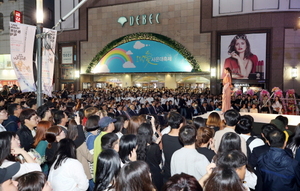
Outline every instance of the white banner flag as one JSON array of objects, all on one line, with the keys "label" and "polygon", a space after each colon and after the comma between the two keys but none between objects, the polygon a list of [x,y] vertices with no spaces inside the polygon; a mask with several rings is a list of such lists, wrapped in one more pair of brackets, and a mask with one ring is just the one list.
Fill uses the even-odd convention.
[{"label": "white banner flag", "polygon": [[18,23],[10,22],[10,45],[11,59],[13,67],[22,91],[23,92],[27,92],[36,91],[36,86],[34,81],[33,70],[33,51],[35,36],[36,28],[37,27]]},{"label": "white banner flag", "polygon": [[46,34],[43,39],[42,60],[42,87],[43,93],[51,97],[52,97],[53,83],[54,64],[55,62],[55,49],[57,32],[56,30],[52,30],[50,29],[44,28],[42,32]]}]

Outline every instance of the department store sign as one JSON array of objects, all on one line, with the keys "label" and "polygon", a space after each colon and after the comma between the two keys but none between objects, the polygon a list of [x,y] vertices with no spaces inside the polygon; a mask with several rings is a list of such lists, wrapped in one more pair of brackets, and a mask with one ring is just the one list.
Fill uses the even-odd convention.
[{"label": "department store sign", "polygon": [[134,16],[131,16],[127,17],[123,16],[118,18],[118,23],[120,23],[122,27],[123,27],[125,23],[129,21],[129,25],[131,26],[138,25],[145,25],[149,23],[149,24],[153,24],[155,23],[159,24],[160,23],[159,20],[160,13],[156,13],[158,14],[152,14],[146,15],[146,14]]}]

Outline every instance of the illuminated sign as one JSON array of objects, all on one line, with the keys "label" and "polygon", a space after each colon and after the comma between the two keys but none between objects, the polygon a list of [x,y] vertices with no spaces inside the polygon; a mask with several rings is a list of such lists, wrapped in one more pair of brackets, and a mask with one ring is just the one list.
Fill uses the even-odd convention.
[{"label": "illuminated sign", "polygon": [[[158,24],[160,23],[159,20],[160,13],[156,13],[158,14],[152,14],[146,15],[146,14],[134,16],[130,16],[129,19],[129,24],[130,26],[139,25],[146,25],[148,23],[152,24],[156,23]],[[121,24],[122,28],[127,21],[128,23],[128,19],[124,16],[120,17],[119,18],[117,22]]]},{"label": "illuminated sign", "polygon": [[14,22],[18,23],[22,23],[21,20],[22,15],[20,11],[15,10],[14,13]]}]

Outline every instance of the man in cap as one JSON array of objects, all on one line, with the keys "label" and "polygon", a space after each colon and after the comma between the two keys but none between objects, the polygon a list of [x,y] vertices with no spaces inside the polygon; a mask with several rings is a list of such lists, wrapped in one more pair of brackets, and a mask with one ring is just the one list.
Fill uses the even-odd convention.
[{"label": "man in cap", "polygon": [[109,133],[113,132],[115,128],[114,123],[117,120],[110,117],[105,117],[101,118],[98,124],[101,131],[101,132],[96,138],[94,142],[94,157],[93,162],[94,170],[94,174],[96,173],[97,159],[99,154],[102,152],[101,141],[102,136],[108,133]]}]

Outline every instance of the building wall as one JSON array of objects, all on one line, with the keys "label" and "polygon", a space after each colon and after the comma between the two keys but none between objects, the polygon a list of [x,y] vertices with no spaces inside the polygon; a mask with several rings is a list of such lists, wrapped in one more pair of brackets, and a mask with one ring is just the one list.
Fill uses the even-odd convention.
[{"label": "building wall", "polygon": [[[187,48],[195,57],[199,64],[202,71],[209,71],[210,67],[210,33],[199,33],[200,27],[200,1],[176,0],[173,1],[165,0],[159,1],[149,1],[103,7],[98,7],[87,9],[87,22],[88,38],[86,42],[82,41],[80,45],[81,69],[81,73],[85,73],[86,68],[95,55],[106,45],[117,38],[130,34],[140,32],[152,32],[164,35],[177,41]],[[117,21],[119,17],[124,16],[128,18],[130,16],[156,14],[160,12],[160,24],[155,24],[137,25],[131,26],[127,23],[122,27]]]}]

